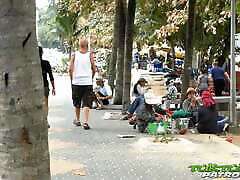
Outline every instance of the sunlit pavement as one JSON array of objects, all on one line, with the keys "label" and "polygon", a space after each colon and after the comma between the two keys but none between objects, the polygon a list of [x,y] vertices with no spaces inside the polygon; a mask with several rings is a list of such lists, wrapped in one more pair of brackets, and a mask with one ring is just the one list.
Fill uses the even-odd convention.
[{"label": "sunlit pavement", "polygon": [[[177,179],[175,180],[202,179],[191,173],[188,166],[196,164],[218,163],[219,164],[239,164],[240,151],[239,148],[215,136],[201,135],[203,136],[189,135],[187,139],[178,144],[168,144],[152,143],[149,139],[151,136],[138,133],[130,127],[126,121],[114,120],[103,120],[104,113],[109,111],[105,110],[103,111],[91,110],[90,121],[91,130],[87,131],[79,127],[72,126],[72,122],[74,117],[74,111],[72,107],[70,82],[68,76],[57,77],[55,76],[57,96],[50,96],[50,103],[49,122],[51,126],[49,133],[49,143],[51,159],[51,166],[52,180],[76,180],[80,179],[93,180],[103,179],[110,180],[120,179],[135,180],[139,179],[148,180],[164,180]],[[117,137],[118,134],[134,134],[137,138],[122,139]]]}]

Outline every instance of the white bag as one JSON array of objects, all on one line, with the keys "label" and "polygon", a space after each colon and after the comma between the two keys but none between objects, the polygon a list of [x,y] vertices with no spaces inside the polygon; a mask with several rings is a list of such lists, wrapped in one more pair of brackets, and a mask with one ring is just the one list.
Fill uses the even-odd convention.
[{"label": "white bag", "polygon": [[163,126],[159,125],[157,129],[157,133],[160,134],[165,134],[165,130],[164,130]]}]

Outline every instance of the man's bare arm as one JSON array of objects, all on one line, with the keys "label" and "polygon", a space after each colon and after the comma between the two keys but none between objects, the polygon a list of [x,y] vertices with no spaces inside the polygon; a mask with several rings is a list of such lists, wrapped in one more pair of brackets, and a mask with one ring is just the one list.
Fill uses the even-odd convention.
[{"label": "man's bare arm", "polygon": [[55,85],[54,81],[51,81],[52,87],[52,93],[55,97],[56,94]]},{"label": "man's bare arm", "polygon": [[230,81],[230,80],[229,76],[227,72],[224,73],[224,74],[227,80]]},{"label": "man's bare arm", "polygon": [[92,66],[92,76],[93,78],[96,72],[96,66],[94,62],[94,57],[92,53],[90,53],[90,59]]},{"label": "man's bare arm", "polygon": [[72,57],[70,62],[69,73],[70,79],[72,83],[72,76],[74,68],[74,57]]}]

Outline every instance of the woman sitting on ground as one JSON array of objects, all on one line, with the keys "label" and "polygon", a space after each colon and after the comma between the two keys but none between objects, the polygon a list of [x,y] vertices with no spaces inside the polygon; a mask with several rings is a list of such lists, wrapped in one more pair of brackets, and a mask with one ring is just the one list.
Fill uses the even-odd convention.
[{"label": "woman sitting on ground", "polygon": [[183,109],[185,112],[189,112],[192,113],[192,117],[189,122],[189,126],[190,128],[195,127],[195,126],[197,122],[197,112],[198,108],[200,105],[199,101],[197,100],[195,95],[196,93],[195,89],[191,87],[189,88],[188,88],[186,96],[188,97],[184,100],[183,105]]},{"label": "woman sitting on ground", "polygon": [[151,87],[146,87],[146,85],[147,81],[143,78],[140,78],[136,84],[134,86],[132,96],[136,97],[136,98],[133,102],[133,103],[129,105],[128,111],[126,115],[122,118],[122,120],[126,120],[130,119],[133,115],[134,113],[140,105],[144,103],[144,95],[150,88]]},{"label": "woman sitting on ground", "polygon": [[201,98],[201,100],[203,104],[203,106],[200,106],[198,110],[198,122],[197,129],[199,133],[214,134],[216,134],[217,130],[217,116],[216,105],[216,101],[212,98],[212,94],[208,91],[203,91]]}]

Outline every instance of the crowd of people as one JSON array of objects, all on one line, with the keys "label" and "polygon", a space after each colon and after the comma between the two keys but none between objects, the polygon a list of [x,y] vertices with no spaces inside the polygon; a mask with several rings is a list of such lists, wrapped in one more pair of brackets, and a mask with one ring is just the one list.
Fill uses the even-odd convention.
[{"label": "crowd of people", "polygon": [[[83,115],[83,128],[86,130],[90,129],[88,122],[90,109],[93,108],[100,110],[109,104],[109,100],[113,98],[113,92],[107,82],[101,77],[96,78],[96,84],[94,84],[93,78],[96,72],[96,67],[94,63],[94,58],[92,53],[88,51],[88,40],[80,40],[80,50],[76,52],[70,63],[69,73],[72,87],[72,99],[75,110],[75,118],[73,122],[76,126],[82,126],[80,119],[80,112],[82,107]],[[188,128],[197,128],[199,133],[217,133],[217,122],[218,114],[216,108],[216,103],[212,96],[222,96],[229,77],[227,73],[219,66],[217,61],[215,61],[212,68],[209,71],[205,70],[200,71],[196,83],[193,83],[188,89],[185,96],[186,97],[180,107],[184,112],[192,114],[189,118]],[[136,62],[132,71],[131,94],[132,102],[129,106],[127,113],[122,118],[122,120],[129,120],[129,124],[134,125],[134,127],[138,126],[140,132],[144,132],[148,123],[162,120],[163,115],[175,113],[169,109],[157,105],[164,104],[163,98],[157,97],[154,94],[146,79],[142,78],[139,70],[139,66]],[[46,61],[42,59],[43,50],[39,46],[39,51],[42,68],[44,89],[46,118],[48,114],[48,107],[49,85],[47,79],[47,75],[49,76],[52,87],[52,94],[56,95],[54,80],[52,73],[50,64]],[[169,88],[169,94],[166,95],[167,99],[178,98],[177,93],[182,94],[182,90],[181,75],[176,72],[165,74],[166,81],[165,83]]]},{"label": "crowd of people", "polygon": [[[185,100],[181,102],[180,109],[183,111],[191,114],[190,118],[189,116],[188,128],[192,129],[196,129],[200,133],[206,133],[215,134],[220,132],[217,130],[219,115],[216,108],[216,101],[214,100],[214,96],[222,96],[224,91],[227,91],[227,86],[230,80],[227,72],[225,72],[223,68],[219,66],[218,61],[214,61],[211,68],[208,70],[202,70],[200,71],[195,81],[193,78],[191,85],[187,90],[185,96]],[[146,94],[153,94],[151,87],[147,86],[147,82],[144,78],[140,78],[134,85],[132,92],[134,99],[130,105],[126,115],[121,118],[124,120],[129,120],[129,124],[133,125],[136,127],[143,118],[143,114],[145,115],[145,119],[148,119],[145,114],[151,115],[151,120],[145,121],[145,125],[139,126],[140,132],[144,132],[146,126],[146,122],[154,122],[161,121],[158,117],[158,112],[156,112],[154,106],[161,104],[164,104],[163,100],[158,99],[158,102],[150,102],[153,104],[149,104],[148,96],[150,96]],[[170,101],[173,97],[176,99],[181,97],[177,96],[182,94],[182,76],[176,72],[173,72],[165,75],[166,81],[165,83],[168,87],[168,95],[164,96]],[[166,107],[162,106],[164,111],[170,111]],[[158,98],[154,96],[155,100]]]},{"label": "crowd of people", "polygon": [[[200,98],[196,97],[197,91],[191,87],[187,89],[186,97],[181,106],[181,110],[190,114],[189,119],[188,127],[186,128],[192,129],[196,129],[200,133],[217,134],[217,124],[218,114],[216,108],[216,102],[213,97],[213,93],[206,89],[201,92]],[[134,126],[135,129],[137,125],[140,132],[145,132],[148,123],[153,122],[159,122],[163,119],[159,115],[159,111],[160,110],[156,111],[156,106],[160,105],[162,111],[167,112],[171,112],[171,109],[167,109],[164,105],[163,101],[160,97],[156,97],[151,89],[146,84],[146,80],[141,77],[134,87],[138,87],[139,91],[137,91],[135,99],[129,107],[127,114],[122,117],[122,120],[129,120],[129,124]],[[137,90],[137,88],[134,89]]]}]

